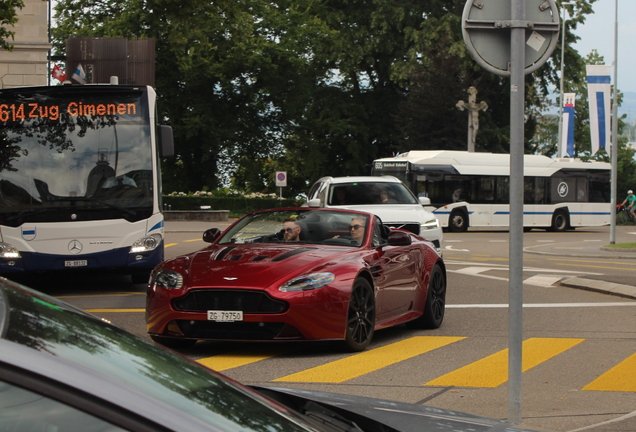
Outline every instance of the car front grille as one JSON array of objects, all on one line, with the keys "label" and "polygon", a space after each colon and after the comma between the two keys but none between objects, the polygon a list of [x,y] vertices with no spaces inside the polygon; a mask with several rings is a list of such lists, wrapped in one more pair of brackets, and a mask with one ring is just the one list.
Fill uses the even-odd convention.
[{"label": "car front grille", "polygon": [[247,314],[273,314],[285,312],[289,306],[287,302],[273,299],[265,293],[260,291],[217,289],[198,289],[189,292],[186,296],[173,300],[173,307],[177,310],[187,312],[199,312],[204,313],[209,310],[242,311]]}]

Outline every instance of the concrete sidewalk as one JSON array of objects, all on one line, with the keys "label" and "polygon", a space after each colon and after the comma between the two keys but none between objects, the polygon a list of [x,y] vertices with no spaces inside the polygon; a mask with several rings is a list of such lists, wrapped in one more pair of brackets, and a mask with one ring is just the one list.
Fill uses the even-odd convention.
[{"label": "concrete sidewalk", "polygon": [[[587,258],[620,259],[636,259],[636,249],[616,249],[604,247],[600,247],[596,244],[585,242],[571,242],[569,243],[552,243],[535,246],[525,247],[524,253],[560,256]],[[627,285],[617,284],[612,282],[581,278],[582,277],[565,277],[556,283],[563,286],[605,293],[628,298],[636,299],[636,287]]]}]

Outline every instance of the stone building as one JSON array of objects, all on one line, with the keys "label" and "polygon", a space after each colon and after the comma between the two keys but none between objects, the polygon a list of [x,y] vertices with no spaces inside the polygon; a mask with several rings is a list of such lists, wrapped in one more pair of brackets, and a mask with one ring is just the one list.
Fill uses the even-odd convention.
[{"label": "stone building", "polygon": [[15,47],[11,52],[0,49],[0,88],[5,88],[40,85],[48,85],[48,66],[47,59],[50,48],[48,19],[50,2],[41,0],[24,0],[25,7],[18,11],[18,21],[11,31],[15,31],[15,40],[8,40]]}]

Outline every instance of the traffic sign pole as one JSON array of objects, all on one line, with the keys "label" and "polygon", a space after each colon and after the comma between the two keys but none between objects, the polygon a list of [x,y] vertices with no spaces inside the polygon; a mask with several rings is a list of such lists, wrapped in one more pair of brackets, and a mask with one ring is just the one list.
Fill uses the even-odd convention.
[{"label": "traffic sign pole", "polygon": [[510,422],[521,423],[521,402],[523,279],[523,229],[524,133],[525,75],[536,70],[544,64],[552,53],[558,40],[559,16],[554,0],[468,0],[464,8],[462,20],[462,31],[465,42],[474,59],[486,70],[501,76],[510,78],[510,193],[509,305],[508,411]]}]

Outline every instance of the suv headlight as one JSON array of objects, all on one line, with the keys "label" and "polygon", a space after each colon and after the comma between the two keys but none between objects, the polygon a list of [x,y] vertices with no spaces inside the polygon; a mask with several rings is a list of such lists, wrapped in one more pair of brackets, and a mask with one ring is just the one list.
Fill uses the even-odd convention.
[{"label": "suv headlight", "polygon": [[9,244],[8,243],[0,242],[0,258],[10,259],[14,259],[21,258],[21,256],[18,250]]},{"label": "suv headlight", "polygon": [[141,253],[151,251],[157,248],[161,243],[162,238],[160,234],[154,234],[149,236],[141,238],[135,241],[131,247],[129,253]]},{"label": "suv headlight", "polygon": [[421,224],[421,229],[423,230],[427,230],[439,228],[440,226],[439,222],[437,218],[426,221],[425,223]]}]

